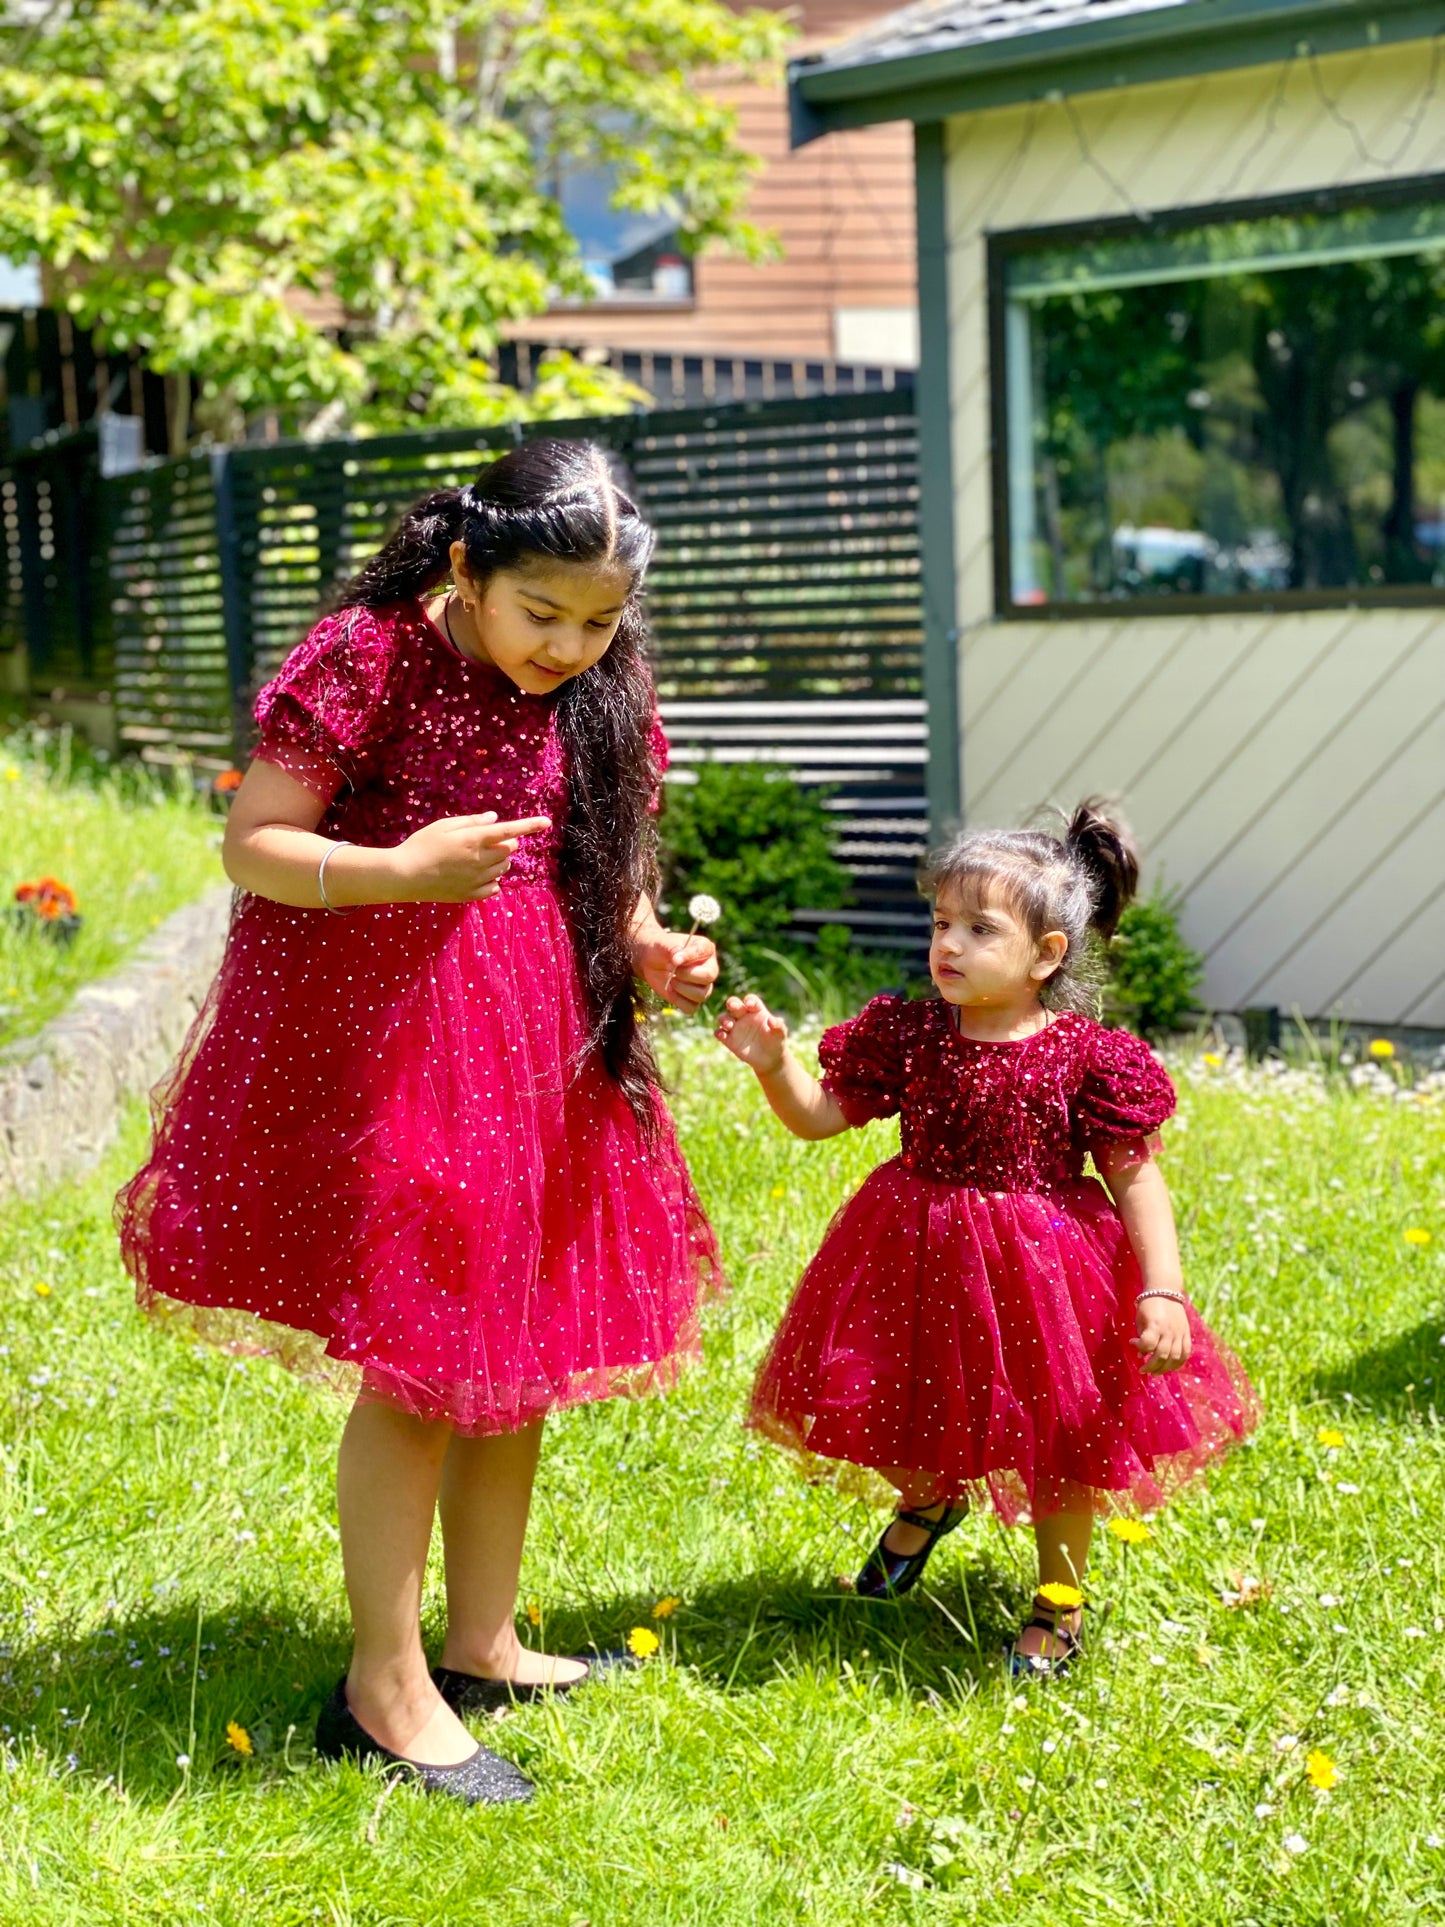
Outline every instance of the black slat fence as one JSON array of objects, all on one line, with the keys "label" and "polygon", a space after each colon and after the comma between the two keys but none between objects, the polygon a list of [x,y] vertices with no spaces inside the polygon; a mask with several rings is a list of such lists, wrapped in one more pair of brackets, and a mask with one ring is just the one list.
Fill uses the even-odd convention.
[{"label": "black slat fence", "polygon": [[[87,599],[88,661],[109,666],[122,740],[152,760],[188,757],[211,768],[245,755],[251,698],[303,632],[328,594],[380,545],[399,510],[425,490],[462,483],[524,432],[586,436],[607,444],[660,538],[648,590],[659,694],[674,753],[673,780],[685,782],[701,759],[772,761],[829,790],[856,899],[841,916],[864,943],[914,946],[925,926],[912,878],[927,832],[917,501],[917,438],[910,385],[891,388],[486,431],[441,430],[327,443],[247,444],[88,483],[94,527],[76,534],[70,569]],[[31,643],[62,592],[53,579],[24,621]]]}]

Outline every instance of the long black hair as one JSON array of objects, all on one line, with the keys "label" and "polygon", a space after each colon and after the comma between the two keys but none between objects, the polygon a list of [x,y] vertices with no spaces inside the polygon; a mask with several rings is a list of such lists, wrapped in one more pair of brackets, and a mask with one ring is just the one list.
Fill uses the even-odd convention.
[{"label": "long black hair", "polygon": [[657,1073],[647,1037],[637,1018],[630,931],[639,894],[656,889],[655,832],[650,808],[657,777],[650,739],[655,697],[647,661],[648,631],[639,598],[653,543],[652,530],[614,480],[603,451],[595,444],[542,438],[525,442],[484,469],[468,487],[432,492],[406,511],[386,544],[339,593],[336,606],[384,607],[422,597],[450,576],[452,542],[464,542],[469,571],[479,588],[497,572],[553,561],[618,565],[630,575],[630,589],[614,639],[597,664],[565,683],[557,699],[557,721],[568,777],[568,802],[561,834],[560,871],[580,974],[590,1009],[594,1044],[640,1120],[651,1124]]}]

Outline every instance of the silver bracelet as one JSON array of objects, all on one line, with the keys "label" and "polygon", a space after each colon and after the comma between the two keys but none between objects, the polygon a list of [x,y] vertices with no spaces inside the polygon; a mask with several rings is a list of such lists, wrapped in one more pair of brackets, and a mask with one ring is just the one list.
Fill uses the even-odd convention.
[{"label": "silver bracelet", "polygon": [[349,910],[358,906],[339,907],[332,904],[327,897],[325,886],[325,873],[327,864],[338,850],[347,847],[354,847],[349,842],[341,841],[330,845],[320,861],[317,879],[318,890],[322,908],[333,914],[347,914]]},{"label": "silver bracelet", "polygon": [[1190,1303],[1187,1293],[1165,1289],[1151,1289],[1147,1288],[1136,1295],[1135,1301],[1136,1305],[1146,1298],[1156,1297],[1172,1300],[1188,1307]]}]

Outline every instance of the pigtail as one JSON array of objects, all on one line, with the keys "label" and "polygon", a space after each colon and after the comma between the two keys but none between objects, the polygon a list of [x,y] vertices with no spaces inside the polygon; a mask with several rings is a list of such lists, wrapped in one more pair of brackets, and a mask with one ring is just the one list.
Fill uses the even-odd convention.
[{"label": "pigtail", "polygon": [[421,597],[448,577],[451,568],[450,545],[462,536],[467,517],[466,490],[453,488],[437,491],[417,501],[404,513],[387,542],[337,594],[334,607],[362,606],[379,609]]},{"label": "pigtail", "polygon": [[1138,852],[1128,825],[1109,806],[1105,798],[1093,797],[1080,803],[1069,821],[1063,841],[1067,857],[1089,880],[1093,903],[1090,925],[1106,943],[1113,937],[1123,910],[1135,896],[1139,877]]}]

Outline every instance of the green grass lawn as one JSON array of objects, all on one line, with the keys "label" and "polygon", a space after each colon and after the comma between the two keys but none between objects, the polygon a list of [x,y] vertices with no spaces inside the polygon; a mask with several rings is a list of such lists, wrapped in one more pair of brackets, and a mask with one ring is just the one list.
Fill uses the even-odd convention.
[{"label": "green grass lawn", "polygon": [[0,917],[0,1043],[29,1034],[61,1009],[79,985],[112,970],[171,912],[223,879],[218,852],[222,822],[184,778],[169,782],[134,765],[106,767],[83,753],[73,759],[69,744],[18,731],[0,738],[0,905],[9,906],[17,884],[46,875],[54,876],[77,893],[83,926],[71,944],[62,948],[32,926],[16,928]]},{"label": "green grass lawn", "polygon": [[[708,1321],[706,1362],[671,1399],[572,1412],[553,1427],[524,1576],[525,1636],[564,1651],[652,1626],[663,1648],[639,1673],[508,1717],[486,1736],[538,1778],[531,1808],[470,1812],[310,1758],[311,1722],[347,1657],[331,1484],[340,1408],[268,1365],[236,1363],[146,1326],[135,1313],[108,1228],[108,1192],[142,1149],[138,1118],[101,1179],[0,1214],[3,1400],[0,1919],[4,1923],[347,1923],[509,1927],[741,1927],[741,1923],[1169,1923],[1189,1927],[1438,1921],[1445,1917],[1445,1565],[1440,1546],[1445,1450],[1439,1418],[1445,1189],[1441,1102],[1325,1088],[1305,1075],[1188,1071],[1169,1155],[1195,1294],[1243,1356],[1268,1404],[1259,1437],[1129,1547],[1102,1533],[1092,1578],[1091,1657],[1066,1683],[1016,1693],[998,1655],[1029,1594],[1029,1540],[976,1517],[941,1548],[917,1597],[870,1607],[839,1592],[882,1518],[829,1487],[810,1488],[737,1424],[751,1373],[785,1293],[836,1205],[892,1143],[887,1127],[806,1147],[762,1115],[745,1072],[697,1039],[684,1040],[678,1105],[689,1152],[728,1258],[736,1292]],[[1334,1762],[1333,1791],[1310,1785],[1312,1751]],[[250,1758],[227,1745],[228,1720],[248,1729]]]}]

